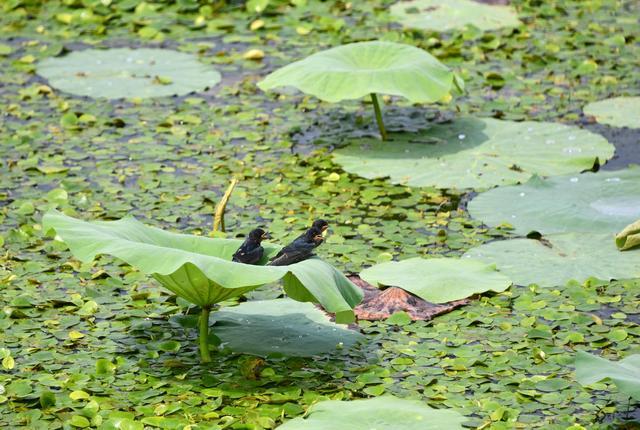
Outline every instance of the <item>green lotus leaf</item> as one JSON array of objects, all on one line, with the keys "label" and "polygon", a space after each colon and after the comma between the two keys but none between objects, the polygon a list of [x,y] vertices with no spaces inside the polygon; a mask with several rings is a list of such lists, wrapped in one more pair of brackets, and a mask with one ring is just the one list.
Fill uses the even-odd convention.
[{"label": "green lotus leaf", "polygon": [[514,232],[523,235],[535,231],[545,234],[572,232],[614,233],[640,217],[640,167],[616,171],[605,171],[546,178],[534,177],[523,185],[500,187],[481,194],[472,200],[468,206],[469,214],[490,226],[509,224],[514,227]]},{"label": "green lotus leaf", "polygon": [[380,132],[384,141],[387,138],[376,93],[403,96],[414,103],[429,103],[437,101],[455,92],[463,92],[464,84],[462,79],[424,50],[409,45],[379,41],[369,41],[349,44],[322,51],[277,70],[257,84],[264,92],[277,87],[294,87],[305,93],[310,94],[328,102],[337,102],[348,99],[357,99],[367,95],[371,95]]},{"label": "green lotus leaf", "polygon": [[[266,284],[285,278],[285,288],[295,300],[319,302],[328,312],[335,313],[337,322],[352,322],[355,318],[352,309],[362,300],[362,292],[340,272],[320,259],[313,258],[288,266],[272,266],[248,265],[231,261],[232,255],[242,242],[234,239],[215,239],[167,232],[157,228],[147,226],[130,217],[115,221],[103,221],[87,222],[70,217],[56,211],[50,211],[43,218],[44,231],[54,229],[61,240],[67,244],[75,257],[84,262],[92,261],[98,254],[107,254],[118,258],[156,279],[166,288],[182,298],[203,308],[202,321],[208,321],[208,312],[213,304],[245,293]],[[280,247],[264,243],[265,255],[260,263],[264,264]],[[201,342],[203,333],[207,326],[203,325],[201,329]]]},{"label": "green lotus leaf", "polygon": [[453,72],[424,50],[409,45],[379,41],[347,44],[316,53],[302,60],[290,64],[273,72],[257,84],[264,92],[277,87],[291,86],[328,102],[337,102],[347,99],[357,99],[373,93],[378,93],[402,96],[415,103],[428,103],[437,101],[457,88]]},{"label": "green lotus leaf", "polygon": [[577,351],[575,363],[577,381],[583,385],[590,385],[603,379],[610,379],[617,387],[619,391],[626,394],[635,399],[640,401],[640,354],[636,354],[629,356],[622,360],[615,362],[593,355],[583,351]]},{"label": "green lotus leaf", "polygon": [[527,181],[532,175],[549,176],[578,172],[592,168],[597,159],[601,163],[613,156],[614,147],[601,136],[576,127],[544,122],[517,122],[465,117],[449,123],[433,125],[430,129],[419,133],[391,134],[389,139],[393,144],[382,143],[375,139],[367,138],[352,141],[348,146],[334,151],[332,158],[348,172],[370,179],[388,176],[392,183],[418,187],[434,186],[440,188],[484,188]]},{"label": "green lotus leaf", "polygon": [[583,110],[586,115],[590,115],[595,117],[598,123],[611,125],[617,127],[640,128],[640,97],[618,97],[590,103],[585,106]]},{"label": "green lotus leaf", "polygon": [[382,396],[368,399],[348,401],[322,401],[312,406],[305,417],[296,418],[281,425],[277,430],[332,430],[338,428],[342,430],[371,430],[375,429],[394,430],[463,430],[462,424],[468,419],[454,410],[442,409],[432,409],[422,402],[413,400],[406,400],[391,396]]},{"label": "green lotus leaf", "polygon": [[492,30],[509,27],[516,27],[522,24],[519,20],[516,11],[510,6],[484,4],[477,1],[467,0],[419,0],[405,1],[401,0],[390,7],[390,15],[404,26],[409,28],[430,30],[442,32],[463,28],[469,24],[483,30]]},{"label": "green lotus leaf", "polygon": [[348,348],[365,337],[355,331],[331,322],[326,314],[310,303],[303,303],[288,299],[275,299],[277,300],[249,301],[236,306],[224,308],[216,313],[214,318],[216,322],[214,328],[217,336],[233,351],[263,356],[275,354],[282,354],[286,356],[300,356],[304,357],[333,352],[340,348]]},{"label": "green lotus leaf", "polygon": [[372,285],[399,287],[427,301],[434,303],[443,303],[461,299],[491,290],[498,292],[506,290],[511,284],[510,280],[504,275],[496,271],[495,267],[482,262],[469,259],[447,258],[435,258],[431,259],[414,258],[396,262],[387,262],[375,265],[362,271],[359,276]]},{"label": "green lotus leaf", "polygon": [[114,49],[89,49],[75,52],[59,57],[51,57],[40,62],[37,67],[37,73],[49,81],[50,85],[65,92],[76,95],[111,99],[139,97],[144,98],[187,94],[217,85],[221,78],[220,73],[208,65],[202,63],[195,57],[189,54],[166,49],[147,49],[112,48]]},{"label": "green lotus leaf", "polygon": [[463,257],[478,259],[490,264],[495,264],[498,270],[508,276],[517,285],[537,284],[543,287],[552,287],[564,285],[571,280],[582,282],[591,277],[604,280],[619,279],[628,279],[640,277],[640,250],[630,250],[622,253],[617,250],[612,234],[576,233],[565,233],[546,236],[542,240],[526,239],[516,239],[491,242],[469,250]]}]

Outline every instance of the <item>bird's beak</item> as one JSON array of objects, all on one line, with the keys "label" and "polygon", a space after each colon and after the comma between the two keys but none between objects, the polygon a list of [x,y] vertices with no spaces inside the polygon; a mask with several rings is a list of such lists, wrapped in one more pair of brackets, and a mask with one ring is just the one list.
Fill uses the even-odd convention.
[{"label": "bird's beak", "polygon": [[267,232],[265,232],[262,236],[262,240],[270,239],[272,236]]},{"label": "bird's beak", "polygon": [[322,237],[325,237],[328,231],[328,225],[322,227],[322,233],[321,231]]}]

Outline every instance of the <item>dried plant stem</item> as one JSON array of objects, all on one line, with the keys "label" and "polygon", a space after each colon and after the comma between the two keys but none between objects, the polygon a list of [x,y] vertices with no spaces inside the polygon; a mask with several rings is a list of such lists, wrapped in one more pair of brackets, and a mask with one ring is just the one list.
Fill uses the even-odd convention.
[{"label": "dried plant stem", "polygon": [[218,231],[225,232],[224,215],[226,206],[235,187],[238,182],[237,178],[233,178],[229,186],[225,192],[223,196],[219,202],[216,206],[214,215],[213,226],[213,233]]}]

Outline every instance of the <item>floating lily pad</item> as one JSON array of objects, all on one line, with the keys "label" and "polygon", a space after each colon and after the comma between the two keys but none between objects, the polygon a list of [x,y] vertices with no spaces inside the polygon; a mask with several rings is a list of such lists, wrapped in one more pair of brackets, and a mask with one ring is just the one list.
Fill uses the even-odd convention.
[{"label": "floating lily pad", "polygon": [[495,268],[482,262],[469,259],[447,258],[435,258],[431,259],[414,258],[398,262],[386,262],[367,268],[360,273],[360,277],[372,285],[399,287],[427,301],[434,303],[444,303],[466,298],[470,296],[488,291],[504,291],[511,285],[511,281],[504,275],[497,272]]},{"label": "floating lily pad", "polygon": [[48,58],[39,63],[37,73],[48,80],[51,86],[63,91],[76,95],[111,99],[139,97],[143,98],[182,95],[212,87],[220,81],[221,76],[212,66],[201,63],[197,58],[190,54],[164,49],[145,49],[114,48],[105,50],[93,49],[73,52],[65,56]]},{"label": "floating lily pad", "polygon": [[290,86],[329,102],[336,102],[347,99],[357,99],[372,93],[378,93],[402,96],[413,102],[436,102],[454,90],[462,87],[463,83],[452,71],[424,50],[409,45],[379,41],[347,44],[316,53],[304,59],[290,64],[268,75],[258,86],[264,91],[277,87]]},{"label": "floating lily pad", "polygon": [[311,407],[304,418],[296,418],[277,428],[281,430],[329,430],[339,428],[343,430],[458,430],[463,430],[462,424],[467,420],[464,416],[453,410],[443,409],[433,409],[418,401],[401,399],[391,396],[382,396],[369,399],[349,401],[323,401],[316,404]]},{"label": "floating lily pad", "polygon": [[588,353],[583,351],[577,351],[575,364],[576,370],[576,378],[582,385],[589,385],[604,379],[610,379],[617,387],[619,391],[626,394],[635,399],[640,401],[640,354],[635,354],[617,362],[613,362],[608,360]]},{"label": "floating lily pad", "polygon": [[216,323],[212,330],[233,351],[264,356],[271,354],[282,354],[286,356],[309,356],[334,352],[338,349],[349,347],[362,340],[364,336],[343,326],[331,322],[327,315],[309,303],[302,303],[289,299],[270,300],[246,302],[234,307],[225,308],[215,314]]},{"label": "floating lily pad", "polygon": [[498,270],[511,278],[516,285],[538,284],[543,287],[551,287],[565,285],[569,280],[583,281],[590,277],[595,277],[602,280],[640,278],[640,250],[618,251],[615,244],[613,234],[569,233],[545,236],[543,240],[519,239],[496,241],[469,250],[463,257],[478,259],[497,266]]},{"label": "floating lily pad", "polygon": [[634,221],[640,218],[640,168],[636,167],[618,171],[608,171],[553,177],[546,179],[535,177],[523,185],[500,187],[480,194],[470,202],[468,209],[471,215],[490,226],[509,224],[513,226],[515,233],[524,235],[534,230],[544,234],[571,232],[615,233]]},{"label": "floating lily pad", "polygon": [[508,27],[515,27],[522,24],[519,20],[516,12],[511,6],[484,4],[470,0],[414,0],[410,1],[401,1],[391,6],[390,11],[391,15],[406,27],[411,28],[438,31],[445,31],[461,29],[468,25],[474,26],[482,30],[491,30]]},{"label": "floating lily pad", "polygon": [[583,108],[584,114],[595,116],[597,122],[614,126],[619,127],[640,128],[640,97],[618,97],[590,103]]},{"label": "floating lily pad", "polygon": [[[103,221],[87,222],[67,216],[53,210],[43,217],[44,230],[53,229],[69,247],[74,256],[85,263],[91,261],[99,254],[112,255],[136,267],[145,274],[151,275],[170,291],[194,304],[206,306],[240,295],[264,285],[284,278],[285,289],[291,297],[298,300],[320,302],[327,311],[336,313],[336,321],[347,322],[354,319],[352,308],[362,299],[363,293],[341,273],[317,257],[287,266],[248,265],[231,261],[231,256],[243,241],[232,239],[217,239],[173,233],[145,225],[131,217],[115,221]],[[264,264],[280,247],[263,242],[265,253],[260,263]]]},{"label": "floating lily pad", "polygon": [[418,187],[434,186],[440,188],[483,188],[526,181],[533,175],[549,176],[582,171],[592,168],[597,159],[601,163],[613,156],[614,147],[601,136],[576,127],[544,122],[518,122],[471,118],[467,117],[448,123],[435,125],[420,133],[390,134],[389,141],[383,142],[370,138],[360,139],[334,152],[334,160],[349,172],[370,179],[388,176],[392,183]]}]

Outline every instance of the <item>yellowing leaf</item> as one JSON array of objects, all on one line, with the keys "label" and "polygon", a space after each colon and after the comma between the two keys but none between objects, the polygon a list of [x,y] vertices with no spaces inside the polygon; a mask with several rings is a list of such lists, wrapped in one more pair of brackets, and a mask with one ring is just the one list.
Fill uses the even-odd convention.
[{"label": "yellowing leaf", "polygon": [[83,333],[73,330],[74,331],[70,331],[68,335],[70,339],[75,341],[76,340],[83,338],[85,336]]},{"label": "yellowing leaf", "polygon": [[252,60],[257,61],[262,60],[265,56],[264,52],[262,50],[258,49],[250,49],[243,54],[243,58],[247,60]]},{"label": "yellowing leaf", "polygon": [[78,400],[89,399],[90,395],[86,392],[81,390],[75,390],[69,394],[69,397],[73,400]]}]

